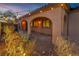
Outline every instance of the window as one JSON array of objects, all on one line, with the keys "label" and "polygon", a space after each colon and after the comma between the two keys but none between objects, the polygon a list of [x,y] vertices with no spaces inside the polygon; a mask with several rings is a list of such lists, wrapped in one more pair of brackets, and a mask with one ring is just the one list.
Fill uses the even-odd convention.
[{"label": "window", "polygon": [[49,20],[46,20],[46,27],[50,27],[50,23]]},{"label": "window", "polygon": [[32,28],[33,24],[31,21],[31,26]]},{"label": "window", "polygon": [[38,27],[38,22],[36,21],[34,21],[34,27]]},{"label": "window", "polygon": [[34,27],[42,27],[42,21],[40,20],[35,20],[34,23]]},{"label": "window", "polygon": [[40,19],[35,19],[31,24],[31,26],[35,27],[39,27],[50,28],[51,24],[50,20],[49,20],[45,18],[38,18]]},{"label": "window", "polygon": [[42,20],[38,20],[38,27],[42,27]]},{"label": "window", "polygon": [[48,20],[44,20],[43,23],[43,27],[45,27],[49,28],[50,26],[50,21]]}]

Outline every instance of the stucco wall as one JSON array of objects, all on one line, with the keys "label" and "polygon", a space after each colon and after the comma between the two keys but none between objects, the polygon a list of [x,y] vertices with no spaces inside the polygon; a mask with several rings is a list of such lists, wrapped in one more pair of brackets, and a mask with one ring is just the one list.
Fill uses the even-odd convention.
[{"label": "stucco wall", "polygon": [[79,12],[77,12],[69,14],[69,40],[73,40],[74,43],[74,41],[78,42],[79,38]]},{"label": "stucco wall", "polygon": [[[63,27],[64,21],[64,16],[66,13],[64,9],[60,7],[58,7],[56,8],[52,9],[54,10],[50,10],[46,12],[40,12],[37,14],[29,16],[31,17],[26,17],[26,20],[28,24],[28,32],[27,30],[28,34],[28,37],[31,32],[31,26],[30,25],[31,21],[35,19],[36,18],[41,17],[45,17],[51,20],[52,24],[52,40],[54,43],[57,38],[58,40],[58,37],[62,36],[64,25]],[[21,19],[20,22],[21,24]]]},{"label": "stucco wall", "polygon": [[48,12],[44,12],[34,15],[31,16],[27,18],[26,16],[26,18],[28,21],[28,34],[30,34],[31,33],[30,22],[34,19],[38,17],[45,17],[51,20],[52,24],[52,40],[54,43],[56,39],[61,36],[63,30],[63,26],[64,16],[65,12],[63,8],[59,7],[58,7],[53,10],[49,10]]}]

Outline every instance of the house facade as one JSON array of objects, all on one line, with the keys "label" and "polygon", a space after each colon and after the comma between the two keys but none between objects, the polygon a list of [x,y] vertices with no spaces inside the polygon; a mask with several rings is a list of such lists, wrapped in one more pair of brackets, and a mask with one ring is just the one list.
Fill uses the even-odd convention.
[{"label": "house facade", "polygon": [[[53,43],[55,38],[55,40],[59,38],[57,37],[61,37],[63,33],[64,28],[63,30],[64,26],[63,23],[64,25],[64,17],[68,16],[67,15],[68,10],[69,12],[67,5],[65,4],[50,4],[46,6],[45,6],[34,11],[24,16],[19,19],[21,21],[18,22],[20,25],[21,28],[22,19],[25,19],[27,23],[27,28],[28,26],[27,30],[28,36],[34,32],[36,32],[49,35],[49,37],[50,35]],[[67,35],[66,34],[68,33],[65,33],[66,37]]]},{"label": "house facade", "polygon": [[[41,44],[39,45],[43,44],[41,43],[42,41],[44,45],[42,48],[44,48],[44,46],[49,46],[48,47],[52,45],[50,44],[58,45],[59,47],[59,44],[62,44],[61,39],[64,38],[66,40],[70,40],[68,41],[78,43],[79,39],[78,41],[79,37],[79,32],[78,28],[79,30],[78,24],[79,26],[79,9],[71,10],[70,9],[68,4],[64,4],[58,3],[60,4],[49,4],[38,9],[25,15],[18,19],[21,20],[17,23],[19,24],[19,29],[22,29],[18,32],[23,31],[27,32],[28,38],[29,40],[30,36],[33,40],[33,37],[37,38]],[[26,26],[27,30],[23,30],[22,27],[22,20],[26,20],[27,25]],[[58,40],[60,43],[57,43]],[[77,43],[76,47],[78,45]],[[49,51],[49,50],[50,49],[46,50]],[[79,54],[78,51],[77,53]]]}]

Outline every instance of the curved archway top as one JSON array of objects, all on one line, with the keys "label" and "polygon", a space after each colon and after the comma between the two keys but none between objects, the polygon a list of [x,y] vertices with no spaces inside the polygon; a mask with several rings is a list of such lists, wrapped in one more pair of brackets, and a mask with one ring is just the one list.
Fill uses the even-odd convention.
[{"label": "curved archway top", "polygon": [[21,23],[23,20],[23,19],[27,22],[28,22],[28,18],[24,17],[25,18],[21,18]]},{"label": "curved archway top", "polygon": [[28,20],[30,21],[30,22],[36,19],[40,19],[44,18],[50,20],[52,23],[53,21],[50,17],[42,16],[37,16],[39,17],[34,17]]},{"label": "curved archway top", "polygon": [[35,18],[31,21],[38,19],[47,19],[51,21],[49,18],[45,17],[37,17]]}]

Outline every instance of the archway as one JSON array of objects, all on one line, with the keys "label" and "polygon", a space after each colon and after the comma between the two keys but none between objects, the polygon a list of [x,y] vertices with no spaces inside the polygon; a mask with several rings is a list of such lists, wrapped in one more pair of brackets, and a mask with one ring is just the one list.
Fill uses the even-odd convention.
[{"label": "archway", "polygon": [[21,36],[25,38],[27,38],[28,28],[28,24],[26,20],[26,18],[21,18],[20,22],[18,22],[18,30]]},{"label": "archway", "polygon": [[31,26],[31,35],[32,39],[35,38],[37,42],[36,43],[37,47],[36,48],[36,52],[37,50],[39,54],[42,55],[50,55],[52,50],[52,21],[49,19],[45,17],[40,17],[33,19],[30,24]]},{"label": "archway", "polygon": [[23,18],[22,17],[21,26],[22,31],[27,32],[28,25],[26,20],[27,19]]}]

